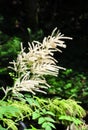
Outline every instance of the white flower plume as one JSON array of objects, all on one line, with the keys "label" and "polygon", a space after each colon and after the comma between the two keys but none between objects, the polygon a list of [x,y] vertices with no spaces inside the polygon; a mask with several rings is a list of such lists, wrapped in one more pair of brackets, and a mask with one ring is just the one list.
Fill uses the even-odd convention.
[{"label": "white flower plume", "polygon": [[49,86],[46,82],[45,78],[44,80],[44,75],[49,75],[58,76],[58,73],[59,69],[64,69],[63,67],[57,66],[57,62],[59,62],[52,56],[54,56],[54,52],[58,51],[61,52],[61,50],[57,48],[60,47],[61,47],[65,48],[66,46],[64,40],[65,39],[73,39],[69,37],[66,37],[58,31],[57,30],[56,32],[57,28],[55,28],[51,35],[52,36],[45,37],[42,43],[41,43],[37,41],[34,41],[30,44],[29,42],[28,52],[26,52],[21,43],[21,52],[19,53],[16,61],[11,62],[12,65],[13,63],[13,67],[11,67],[16,73],[17,80],[16,80],[12,89],[13,91],[13,93],[17,93],[21,91],[27,91],[33,93],[34,95],[36,91],[42,92],[45,93],[44,88],[48,88]]}]

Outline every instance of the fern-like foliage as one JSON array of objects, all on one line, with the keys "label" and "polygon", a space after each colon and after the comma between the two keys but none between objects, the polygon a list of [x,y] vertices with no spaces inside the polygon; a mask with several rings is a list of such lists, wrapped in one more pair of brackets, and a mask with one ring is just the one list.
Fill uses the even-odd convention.
[{"label": "fern-like foliage", "polygon": [[[1,99],[0,104],[0,120],[4,123],[2,124],[6,129],[6,126],[8,130],[10,128],[12,130],[18,130],[18,126],[17,128],[18,123],[20,120],[24,120],[25,117],[30,118],[31,114],[32,114],[32,110],[29,106],[29,105],[22,101],[23,102],[14,100],[2,101]],[[24,107],[25,105],[25,109]]]}]

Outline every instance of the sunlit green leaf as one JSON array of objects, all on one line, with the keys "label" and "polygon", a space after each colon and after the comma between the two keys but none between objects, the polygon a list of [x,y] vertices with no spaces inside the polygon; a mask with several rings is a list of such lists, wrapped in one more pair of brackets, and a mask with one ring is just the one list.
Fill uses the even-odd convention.
[{"label": "sunlit green leaf", "polygon": [[45,120],[46,121],[45,117],[40,117],[38,121],[38,124],[42,124]]},{"label": "sunlit green leaf", "polygon": [[50,122],[54,122],[53,123],[55,122],[54,119],[53,119],[50,117],[45,117],[46,120]]},{"label": "sunlit green leaf", "polygon": [[42,128],[45,128],[45,130],[52,130],[51,126],[46,122],[45,121],[42,125]]},{"label": "sunlit green leaf", "polygon": [[52,129],[48,124],[45,128],[45,130],[52,130]]},{"label": "sunlit green leaf", "polygon": [[3,128],[0,124],[0,130],[6,130],[6,128]]},{"label": "sunlit green leaf", "polygon": [[52,116],[56,116],[55,115],[54,113],[50,111],[46,111],[46,114],[48,114]]},{"label": "sunlit green leaf", "polygon": [[66,120],[71,122],[75,122],[73,123],[77,125],[82,123],[83,122],[79,119],[75,117],[67,116],[61,115],[59,118],[59,120]]},{"label": "sunlit green leaf", "polygon": [[35,111],[34,113],[33,111],[32,119],[36,119],[40,117],[40,113],[39,113]]}]

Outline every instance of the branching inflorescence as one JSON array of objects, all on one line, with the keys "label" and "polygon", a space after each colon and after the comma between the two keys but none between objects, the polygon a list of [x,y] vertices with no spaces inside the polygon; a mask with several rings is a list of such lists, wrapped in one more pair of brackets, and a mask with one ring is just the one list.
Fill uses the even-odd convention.
[{"label": "branching inflorescence", "polygon": [[21,52],[19,53],[16,61],[11,62],[12,65],[13,63],[13,67],[11,67],[16,73],[16,79],[13,87],[12,88],[13,93],[17,94],[21,91],[25,91],[30,92],[34,94],[37,92],[47,93],[44,90],[45,87],[47,89],[49,87],[50,87],[47,83],[45,78],[44,77],[45,75],[49,75],[58,76],[58,73],[59,69],[66,69],[57,65],[57,61],[58,62],[54,57],[54,52],[58,51],[61,52],[63,52],[57,47],[61,47],[66,48],[66,45],[64,43],[64,39],[73,39],[69,37],[66,37],[58,31],[57,32],[57,28],[55,28],[50,36],[44,38],[42,43],[41,43],[37,41],[34,41],[30,44],[29,42],[28,52],[25,51],[25,47],[24,49],[21,43]]}]

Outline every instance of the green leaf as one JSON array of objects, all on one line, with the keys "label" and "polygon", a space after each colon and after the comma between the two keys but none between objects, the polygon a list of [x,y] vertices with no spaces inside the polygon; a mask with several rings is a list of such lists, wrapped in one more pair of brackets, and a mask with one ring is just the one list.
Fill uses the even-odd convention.
[{"label": "green leaf", "polygon": [[6,130],[6,128],[3,128],[0,124],[0,130]]},{"label": "green leaf", "polygon": [[19,109],[18,108],[14,106],[9,105],[7,106],[1,106],[0,109],[0,117],[2,120],[3,116],[4,116],[8,118],[17,117],[17,113],[19,113]]},{"label": "green leaf", "polygon": [[48,125],[55,129],[56,129],[54,124],[50,122],[47,122]]},{"label": "green leaf", "polygon": [[45,130],[52,130],[51,126],[47,123],[49,122],[45,122],[42,124],[42,128],[45,128]]},{"label": "green leaf", "polygon": [[11,117],[12,119],[12,115],[14,117],[17,117],[17,113],[21,112],[20,111],[17,107],[13,106],[7,106],[6,108],[7,110],[5,114],[6,116],[10,118]]},{"label": "green leaf", "polygon": [[73,123],[77,125],[79,124],[82,124],[82,121],[79,119],[75,117],[67,116],[63,116],[65,115],[59,117],[60,120],[66,120],[71,122],[75,122]]},{"label": "green leaf", "polygon": [[51,127],[47,125],[45,128],[45,130],[52,130],[52,128]]},{"label": "green leaf", "polygon": [[67,83],[65,86],[65,89],[67,89],[71,88],[72,84],[71,83]]},{"label": "green leaf", "polygon": [[0,107],[0,119],[4,118],[3,117],[4,112],[5,114],[5,109],[2,108],[4,107]]},{"label": "green leaf", "polygon": [[31,125],[32,128],[28,129],[23,129],[26,130],[39,130]]},{"label": "green leaf", "polygon": [[42,128],[46,128],[46,127],[48,123],[46,122],[45,122],[42,124]]},{"label": "green leaf", "polygon": [[33,125],[29,125],[31,126],[31,130],[39,130],[33,126]]},{"label": "green leaf", "polygon": [[40,113],[36,111],[34,113],[33,111],[32,119],[36,119],[40,117]]},{"label": "green leaf", "polygon": [[47,110],[46,112],[46,109],[42,109],[42,113],[45,114],[46,114]]},{"label": "green leaf", "polygon": [[45,117],[40,117],[38,121],[38,124],[42,124],[45,120],[46,121]]},{"label": "green leaf", "polygon": [[27,98],[26,96],[26,101],[32,106],[34,102],[33,98],[29,97],[31,98]]},{"label": "green leaf", "polygon": [[40,106],[37,100],[34,100],[34,99],[30,97],[27,97],[25,98],[28,103],[32,106],[34,106],[34,105],[38,107],[40,107]]},{"label": "green leaf", "polygon": [[50,117],[45,117],[45,121],[46,120],[49,122],[53,122],[54,123],[55,122],[54,119],[53,119]]},{"label": "green leaf", "polygon": [[48,114],[52,116],[56,116],[55,115],[54,113],[50,111],[46,111],[46,114]]}]

